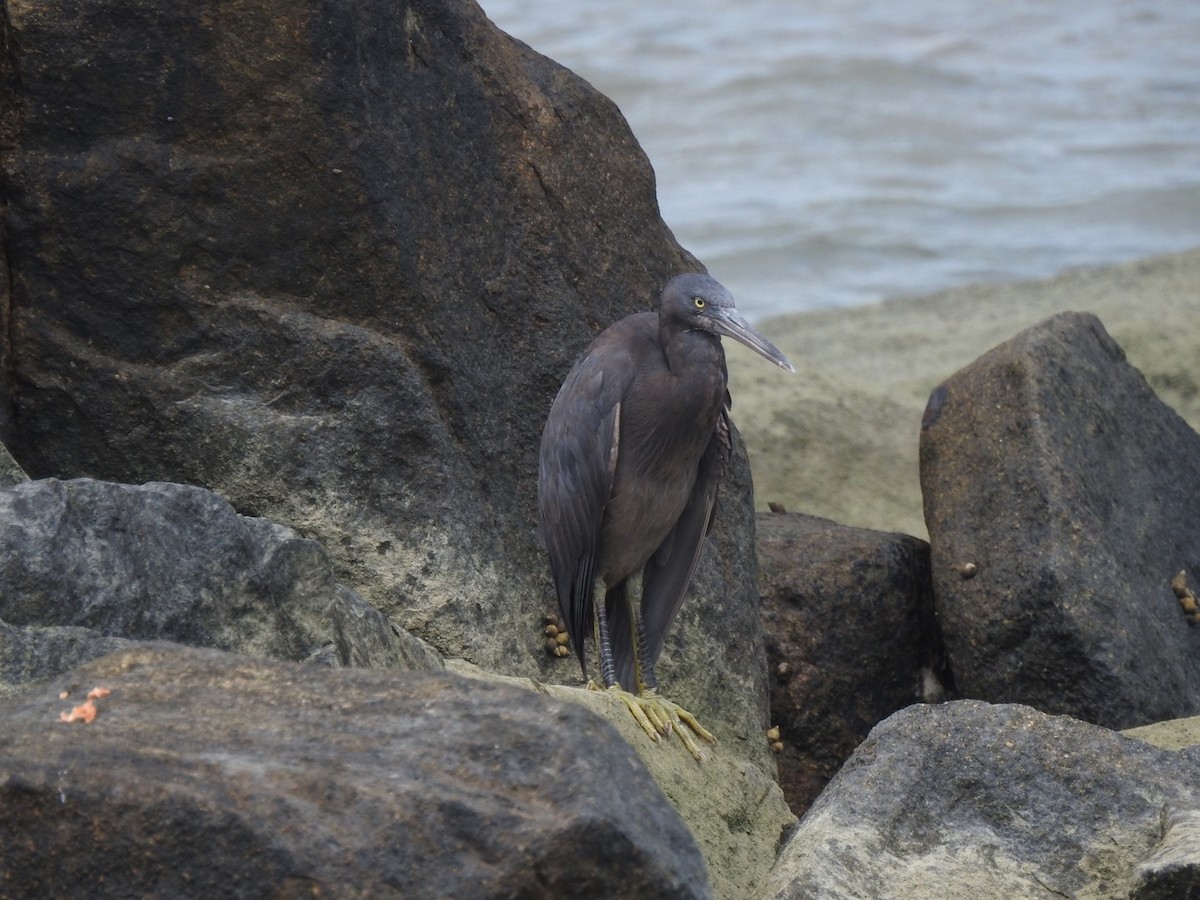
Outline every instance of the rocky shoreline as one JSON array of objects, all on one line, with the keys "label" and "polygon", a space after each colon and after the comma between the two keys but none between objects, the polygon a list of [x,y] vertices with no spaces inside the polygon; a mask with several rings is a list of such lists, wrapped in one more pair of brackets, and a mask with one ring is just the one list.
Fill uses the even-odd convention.
[{"label": "rocky shoreline", "polygon": [[998,285],[980,285],[857,308],[829,310],[778,318],[761,324],[798,365],[799,378],[782,385],[768,378],[735,348],[728,355],[735,400],[734,418],[745,437],[753,466],[757,508],[766,511],[769,501],[852,525],[926,536],[918,475],[917,440],[922,413],[930,394],[939,383],[998,344],[1055,313],[1072,310],[1096,314],[1161,398],[1195,428],[1200,426],[1200,375],[1193,362],[1197,355],[1194,323],[1200,272],[1200,249],[1102,269],[1065,273],[1054,279]]},{"label": "rocky shoreline", "polygon": [[[1200,755],[1176,721],[1157,748],[1113,729],[1198,714],[1196,589],[1200,574],[1200,437],[1169,406],[1196,420],[1187,310],[1198,285],[1196,253],[1002,289],[976,307],[956,294],[765,324],[802,376],[773,386],[732,358],[735,420],[742,429],[698,575],[658,668],[664,688],[719,736],[703,766],[674,741],[650,742],[613,697],[583,689],[575,665],[546,651],[544,628],[555,602],[533,524],[537,434],[564,371],[599,328],[652,299],[670,274],[699,267],[658,218],[652,171],[616,108],[580,79],[500,32],[466,0],[328,5],[260,0],[211,14],[154,0],[105,0],[74,16],[33,3],[9,3],[0,22],[1,439],[0,662],[0,896],[671,897],[1176,897],[1200,885]],[[747,446],[760,496],[794,511],[755,514]]]}]

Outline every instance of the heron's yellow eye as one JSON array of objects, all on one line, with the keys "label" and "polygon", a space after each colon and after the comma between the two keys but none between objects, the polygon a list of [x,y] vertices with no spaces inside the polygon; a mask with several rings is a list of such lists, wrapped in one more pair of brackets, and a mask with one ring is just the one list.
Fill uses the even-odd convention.
[{"label": "heron's yellow eye", "polygon": [[701,297],[693,297],[693,302],[696,309],[700,310],[705,308],[706,304],[705,300]]}]

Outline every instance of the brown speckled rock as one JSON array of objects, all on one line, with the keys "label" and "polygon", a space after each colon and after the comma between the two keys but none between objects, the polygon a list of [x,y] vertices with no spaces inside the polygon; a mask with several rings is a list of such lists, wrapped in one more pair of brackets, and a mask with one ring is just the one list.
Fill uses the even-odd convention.
[{"label": "brown speckled rock", "polygon": [[771,712],[784,747],[777,757],[781,784],[792,810],[801,815],[873,726],[898,709],[914,702],[941,698],[945,673],[941,671],[939,638],[933,612],[927,543],[914,537],[848,527],[810,516],[771,513],[758,515],[757,546],[764,629],[771,680]]}]

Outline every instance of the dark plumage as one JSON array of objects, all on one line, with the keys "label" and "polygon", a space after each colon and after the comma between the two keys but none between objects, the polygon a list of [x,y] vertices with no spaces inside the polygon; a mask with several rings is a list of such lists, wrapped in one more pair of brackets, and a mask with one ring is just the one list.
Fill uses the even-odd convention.
[{"label": "dark plumage", "polygon": [[[657,702],[654,667],[691,579],[712,520],[717,491],[730,451],[726,362],[719,336],[730,336],[787,370],[794,371],[785,357],[740,316],[727,289],[708,276],[689,273],[672,279],[661,294],[658,313],[632,314],[604,331],[583,354],[566,378],[552,406],[542,437],[539,465],[540,532],[549,555],[561,611],[586,676],[584,641],[595,623],[600,643],[601,674],[606,687],[619,687]],[[634,613],[628,584],[641,573],[640,617]]]}]

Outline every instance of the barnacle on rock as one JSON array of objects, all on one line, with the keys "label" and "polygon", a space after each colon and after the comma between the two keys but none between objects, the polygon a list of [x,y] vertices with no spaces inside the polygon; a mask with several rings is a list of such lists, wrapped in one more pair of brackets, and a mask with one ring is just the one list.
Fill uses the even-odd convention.
[{"label": "barnacle on rock", "polygon": [[566,646],[569,642],[569,636],[559,623],[557,616],[547,613],[543,618],[543,635],[545,636],[544,645],[547,654],[559,658],[569,655],[569,651]]},{"label": "barnacle on rock", "polygon": [[780,726],[776,725],[766,730],[765,735],[767,739],[769,748],[772,752],[777,754],[783,751],[784,745],[781,739]]},{"label": "barnacle on rock", "polygon": [[1180,570],[1171,580],[1170,585],[1178,600],[1186,618],[1191,624],[1200,624],[1200,603],[1195,595],[1188,585],[1188,580],[1186,570]]}]

